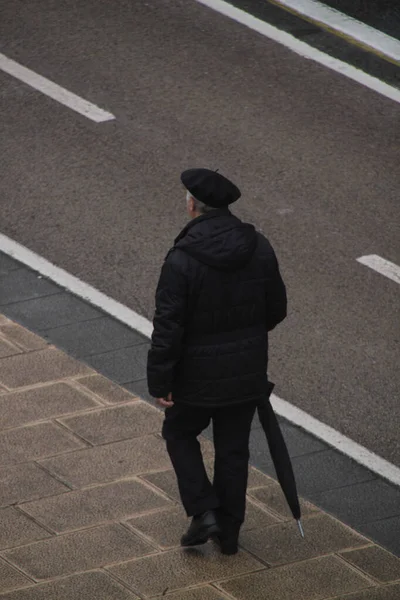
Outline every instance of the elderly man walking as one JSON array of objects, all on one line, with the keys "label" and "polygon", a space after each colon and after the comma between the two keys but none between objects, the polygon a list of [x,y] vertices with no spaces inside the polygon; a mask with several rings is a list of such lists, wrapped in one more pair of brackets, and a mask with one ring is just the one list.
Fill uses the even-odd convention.
[{"label": "elderly man walking", "polygon": [[[267,395],[268,333],[286,317],[286,290],[280,274],[277,259],[269,241],[251,225],[244,223],[232,214],[228,207],[240,197],[240,190],[220,173],[206,169],[191,169],[181,174],[181,181],[186,189],[187,211],[191,220],[176,239],[164,262],[156,294],[156,307],[151,347],[148,357],[148,384],[150,393],[166,411],[162,431],[177,478],[182,504],[192,521],[181,541],[182,546],[192,546],[204,543],[211,537],[217,539],[224,554],[237,553],[239,530],[244,520],[249,456],[249,439],[252,421],[257,406]],[[213,484],[208,478],[197,438],[212,420],[215,452]]]}]

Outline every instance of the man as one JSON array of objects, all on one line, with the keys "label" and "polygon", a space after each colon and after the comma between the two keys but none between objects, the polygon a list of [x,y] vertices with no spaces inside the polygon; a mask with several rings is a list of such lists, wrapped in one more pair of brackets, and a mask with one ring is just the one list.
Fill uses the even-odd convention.
[{"label": "man", "polygon": [[[205,169],[191,169],[181,174],[181,180],[187,191],[187,210],[191,220],[176,239],[164,262],[156,294],[156,308],[151,348],[148,357],[148,384],[150,393],[166,411],[162,433],[176,474],[183,506],[193,521],[180,543],[185,547],[205,543],[211,536],[217,539],[224,554],[237,553],[240,527],[244,520],[249,456],[249,438],[252,420],[257,406],[267,395],[268,332],[286,317],[286,293],[274,252],[268,240],[251,225],[242,222],[231,213],[228,207],[241,196],[239,189],[219,173]],[[211,422],[212,420],[215,456],[213,485],[208,479],[197,437]]]}]

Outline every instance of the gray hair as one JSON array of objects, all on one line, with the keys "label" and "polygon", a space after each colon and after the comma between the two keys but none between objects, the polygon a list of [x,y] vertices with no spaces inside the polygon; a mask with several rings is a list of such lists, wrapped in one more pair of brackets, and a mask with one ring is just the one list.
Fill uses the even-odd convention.
[{"label": "gray hair", "polygon": [[209,206],[198,200],[188,191],[187,192],[186,197],[187,203],[191,198],[192,200],[193,198],[195,211],[199,213],[200,214],[205,214],[216,209],[213,207]]}]

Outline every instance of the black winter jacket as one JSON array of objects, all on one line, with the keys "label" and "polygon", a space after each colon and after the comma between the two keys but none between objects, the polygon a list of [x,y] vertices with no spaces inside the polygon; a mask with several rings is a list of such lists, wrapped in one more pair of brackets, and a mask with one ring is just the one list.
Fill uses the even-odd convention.
[{"label": "black winter jacket", "polygon": [[264,236],[256,232],[253,226],[242,222],[226,209],[218,209],[194,219],[183,230],[165,259],[156,294],[156,308],[151,348],[149,352],[147,371],[149,391],[153,397],[165,397],[172,391],[173,401],[202,406],[220,406],[249,401],[259,401],[265,396],[267,382],[268,332],[286,317],[286,293],[273,248]]}]

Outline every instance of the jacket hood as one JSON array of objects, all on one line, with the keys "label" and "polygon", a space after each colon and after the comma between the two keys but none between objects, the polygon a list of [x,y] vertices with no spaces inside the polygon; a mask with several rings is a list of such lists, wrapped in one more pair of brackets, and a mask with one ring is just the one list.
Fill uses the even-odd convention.
[{"label": "jacket hood", "polygon": [[242,222],[226,209],[219,209],[205,214],[191,221],[183,230],[175,241],[175,248],[178,248],[201,262],[219,270],[236,270],[242,268],[252,257],[257,245],[257,236],[254,226]]}]

